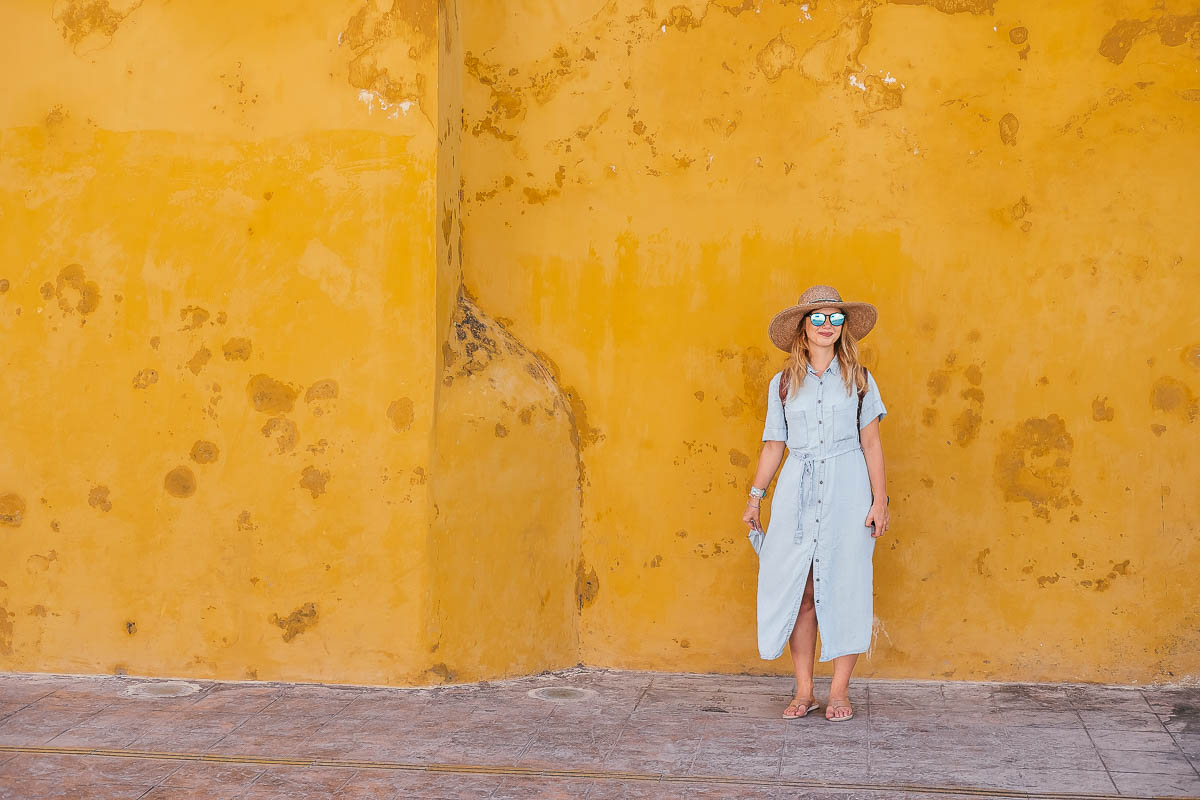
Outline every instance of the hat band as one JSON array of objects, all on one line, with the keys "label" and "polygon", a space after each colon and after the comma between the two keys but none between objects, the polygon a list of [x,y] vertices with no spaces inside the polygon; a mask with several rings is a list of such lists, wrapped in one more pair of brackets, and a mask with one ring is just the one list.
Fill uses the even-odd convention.
[{"label": "hat band", "polygon": [[846,302],[839,299],[831,298],[820,298],[807,302],[806,305],[821,302],[826,302],[839,303]]}]

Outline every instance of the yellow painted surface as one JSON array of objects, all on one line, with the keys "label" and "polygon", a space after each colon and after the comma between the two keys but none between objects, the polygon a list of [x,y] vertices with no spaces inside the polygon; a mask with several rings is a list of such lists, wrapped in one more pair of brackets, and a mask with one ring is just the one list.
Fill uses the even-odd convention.
[{"label": "yellow painted surface", "polygon": [[755,562],[739,518],[759,447],[767,383],[784,359],[765,337],[768,318],[816,282],[879,305],[881,322],[862,347],[890,412],[882,427],[895,523],[876,551],[876,636],[856,675],[1151,682],[1200,674],[1200,614],[1190,592],[1196,542],[1200,344],[1190,300],[1200,276],[1195,187],[1200,184],[1200,10],[1183,4],[990,2],[564,3],[208,3],[67,0],[6,5],[0,137],[0,669],[407,684],[496,677],[576,664],[672,670],[789,672],[788,658],[761,663],[754,647]]}]

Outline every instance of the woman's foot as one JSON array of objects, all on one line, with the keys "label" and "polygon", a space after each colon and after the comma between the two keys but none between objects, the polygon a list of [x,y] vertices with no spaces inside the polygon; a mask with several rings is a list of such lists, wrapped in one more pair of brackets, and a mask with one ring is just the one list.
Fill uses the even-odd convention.
[{"label": "woman's foot", "polygon": [[853,716],[853,709],[849,701],[849,697],[838,697],[836,698],[831,696],[827,704],[825,713],[827,720],[835,722],[847,720]]},{"label": "woman's foot", "polygon": [[819,707],[814,697],[797,695],[784,711],[782,716],[786,719],[796,719],[804,717],[810,711]]}]

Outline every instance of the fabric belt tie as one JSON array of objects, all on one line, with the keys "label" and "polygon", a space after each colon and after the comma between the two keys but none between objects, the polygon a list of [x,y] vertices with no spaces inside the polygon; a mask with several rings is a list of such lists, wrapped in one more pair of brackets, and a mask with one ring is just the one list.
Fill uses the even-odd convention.
[{"label": "fabric belt tie", "polygon": [[856,451],[861,452],[861,444],[856,440],[851,440],[844,446],[840,447],[818,459],[818,454],[805,451],[788,451],[788,457],[800,460],[802,470],[799,483],[799,495],[797,505],[797,516],[794,537],[795,544],[801,544],[805,536],[804,523],[805,511],[816,504],[818,493],[818,475],[823,476],[825,471],[825,461],[839,455]]}]

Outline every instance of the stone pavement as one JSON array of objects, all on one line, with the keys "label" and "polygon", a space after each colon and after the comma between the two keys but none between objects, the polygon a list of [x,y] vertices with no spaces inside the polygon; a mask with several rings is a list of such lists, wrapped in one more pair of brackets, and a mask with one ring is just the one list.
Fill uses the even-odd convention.
[{"label": "stone pavement", "polygon": [[808,798],[850,800],[1200,796],[1200,688],[875,680],[857,679],[852,683],[853,720],[831,724],[822,715],[829,681],[817,681],[822,709],[793,722],[778,717],[791,695],[791,678],[676,674],[577,668],[523,678],[478,684],[412,689],[248,682],[164,681],[144,678],[0,673],[0,798],[139,798],[143,800],[365,798]]}]

